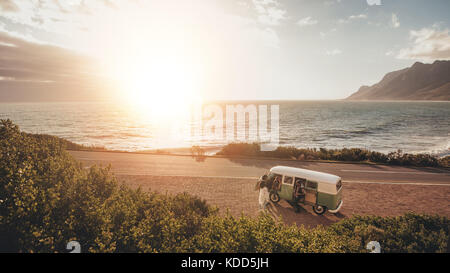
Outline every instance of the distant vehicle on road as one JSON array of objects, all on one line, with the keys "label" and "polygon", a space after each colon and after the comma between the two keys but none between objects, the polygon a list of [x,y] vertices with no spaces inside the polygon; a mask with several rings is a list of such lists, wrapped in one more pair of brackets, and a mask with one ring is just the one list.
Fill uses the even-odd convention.
[{"label": "distant vehicle on road", "polygon": [[274,204],[283,199],[287,201],[296,208],[301,204],[311,205],[315,213],[319,215],[324,214],[327,210],[332,213],[337,213],[341,208],[343,204],[342,197],[342,182],[340,177],[331,174],[304,169],[281,166],[277,166],[270,169],[267,175],[261,178],[266,179],[272,183],[272,189],[270,195],[270,199]]}]

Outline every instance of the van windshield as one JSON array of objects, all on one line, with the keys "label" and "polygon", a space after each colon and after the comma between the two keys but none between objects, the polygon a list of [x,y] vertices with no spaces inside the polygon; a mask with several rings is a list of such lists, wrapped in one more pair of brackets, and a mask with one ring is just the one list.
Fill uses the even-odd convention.
[{"label": "van windshield", "polygon": [[270,172],[268,175],[268,180],[272,182],[273,180],[274,182],[275,177],[280,177],[281,179],[281,175]]}]

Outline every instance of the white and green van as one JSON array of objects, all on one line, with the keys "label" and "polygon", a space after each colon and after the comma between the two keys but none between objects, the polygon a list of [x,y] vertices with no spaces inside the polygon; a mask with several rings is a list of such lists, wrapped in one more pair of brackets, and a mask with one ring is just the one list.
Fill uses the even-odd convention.
[{"label": "white and green van", "polygon": [[[280,183],[276,189],[270,193],[270,200],[276,204],[281,198],[292,203],[300,203],[310,205],[312,206],[315,213],[321,215],[327,211],[327,210],[332,213],[337,213],[341,208],[343,203],[342,198],[342,185],[341,178],[335,175],[305,169],[281,166],[277,166],[270,169],[268,177],[271,181],[278,180]],[[302,185],[303,194],[300,200],[294,198],[294,186],[297,182]]]}]

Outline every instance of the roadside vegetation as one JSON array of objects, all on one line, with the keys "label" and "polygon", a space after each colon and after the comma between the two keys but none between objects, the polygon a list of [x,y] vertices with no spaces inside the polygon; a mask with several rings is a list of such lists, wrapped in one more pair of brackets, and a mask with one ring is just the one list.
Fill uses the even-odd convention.
[{"label": "roadside vegetation", "polygon": [[[439,167],[450,168],[450,156],[439,158],[429,154],[412,154],[404,153],[400,150],[386,154],[369,150],[357,148],[330,149],[322,148],[318,149],[314,148],[298,148],[291,146],[279,146],[273,151],[261,151],[259,143],[231,143],[224,146],[216,155],[240,157],[261,157],[300,160],[320,160],[350,162],[358,162],[379,163],[383,164],[422,167]],[[67,150],[82,151],[114,151],[101,146],[97,146],[81,145],[56,136],[45,134],[32,134],[23,132],[21,133],[44,142],[63,147]],[[206,158],[206,151],[199,146],[192,146],[189,151],[192,157],[199,161],[204,161]],[[170,154],[171,152],[164,150],[157,150],[155,151],[139,151],[144,152],[160,154]]]},{"label": "roadside vegetation", "polygon": [[85,170],[65,149],[65,144],[56,138],[39,136],[23,133],[9,120],[0,120],[0,252],[66,252],[67,242],[74,240],[80,243],[82,252],[368,252],[365,247],[370,240],[379,241],[383,252],[446,252],[450,220],[440,216],[408,214],[398,217],[355,216],[329,226],[310,229],[285,225],[264,214],[256,218],[243,216],[219,215],[216,208],[211,207],[204,201],[187,194],[165,195],[137,190],[120,185],[109,169],[95,166]]},{"label": "roadside vegetation", "polygon": [[40,141],[48,143],[53,143],[53,144],[64,148],[68,150],[85,151],[106,151],[108,150],[104,147],[100,146],[95,146],[81,145],[70,141],[63,138],[51,135],[45,134],[34,134],[22,132],[22,134],[26,135],[32,138],[38,139]]},{"label": "roadside vegetation", "polygon": [[279,146],[275,151],[261,151],[259,143],[230,143],[222,148],[216,155],[233,156],[263,157],[289,159],[298,160],[323,160],[336,161],[359,162],[364,162],[379,163],[393,165],[413,166],[422,167],[450,167],[450,156],[442,158],[438,158],[428,154],[412,154],[404,153],[400,150],[386,154],[369,150],[357,148],[330,149],[320,148],[321,149],[311,148],[304,149],[300,148]]}]

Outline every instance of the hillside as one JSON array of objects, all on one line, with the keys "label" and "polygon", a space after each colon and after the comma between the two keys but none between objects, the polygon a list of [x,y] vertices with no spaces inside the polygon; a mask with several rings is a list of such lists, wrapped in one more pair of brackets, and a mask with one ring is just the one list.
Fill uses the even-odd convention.
[{"label": "hillside", "polygon": [[436,61],[431,64],[425,64],[417,61],[413,66],[386,74],[380,82],[371,86],[363,86],[356,92],[347,98],[347,100],[442,100],[446,101],[450,100],[450,61]]}]

